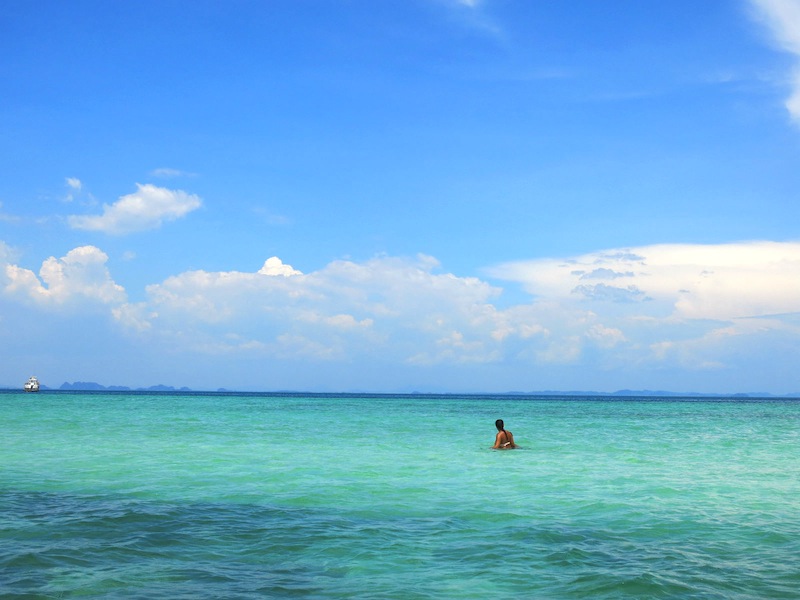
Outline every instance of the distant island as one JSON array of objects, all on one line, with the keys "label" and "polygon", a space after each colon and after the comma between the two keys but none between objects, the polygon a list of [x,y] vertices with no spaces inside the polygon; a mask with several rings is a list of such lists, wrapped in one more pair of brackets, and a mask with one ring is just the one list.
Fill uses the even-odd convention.
[{"label": "distant island", "polygon": [[[420,391],[398,392],[353,391],[335,392],[313,392],[306,390],[274,390],[252,391],[248,393],[281,394],[340,394],[389,396],[396,395],[469,396],[541,396],[564,397],[597,397],[620,398],[630,397],[641,398],[656,397],[695,398],[754,398],[800,398],[800,392],[781,394],[765,392],[723,393],[677,392],[658,390],[636,390],[623,389],[611,392],[605,392],[573,390],[563,391],[554,390],[490,392],[485,391],[467,392],[426,392]],[[186,392],[209,393],[235,393],[238,391],[224,388],[213,390],[195,390],[188,387],[176,387],[162,384],[135,388],[127,386],[111,385],[107,386],[94,382],[77,381],[72,383],[66,381],[57,388],[52,388],[42,384],[40,388],[43,391],[94,391],[125,392]],[[19,389],[15,386],[4,386],[0,385],[0,389],[14,390]]]},{"label": "distant island", "polygon": [[144,388],[131,388],[127,386],[104,386],[95,382],[73,382],[75,383],[64,382],[58,389],[64,391],[151,391],[158,392],[193,391],[187,387],[176,388],[172,386],[160,385],[156,385]]}]

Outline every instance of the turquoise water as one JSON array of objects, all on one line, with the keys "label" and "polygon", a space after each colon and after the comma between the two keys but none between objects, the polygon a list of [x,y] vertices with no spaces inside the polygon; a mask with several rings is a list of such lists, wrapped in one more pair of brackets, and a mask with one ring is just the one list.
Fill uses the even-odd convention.
[{"label": "turquoise water", "polygon": [[[548,598],[663,598],[746,599],[800,597],[800,401],[623,400],[492,397],[367,397],[239,395],[235,394],[0,393],[3,418],[0,451],[0,597],[5,598]],[[522,450],[492,451],[495,418],[503,418]]]}]

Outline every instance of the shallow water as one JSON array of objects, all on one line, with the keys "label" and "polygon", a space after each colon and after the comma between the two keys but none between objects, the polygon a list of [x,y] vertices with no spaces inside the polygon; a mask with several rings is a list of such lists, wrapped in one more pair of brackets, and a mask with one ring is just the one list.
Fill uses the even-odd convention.
[{"label": "shallow water", "polygon": [[[301,396],[297,395],[62,393],[1,394],[3,443],[0,447],[0,595],[4,598],[223,598],[304,597],[333,598],[710,598],[741,599],[797,598],[800,582],[800,404],[795,401],[727,401],[425,396]],[[503,452],[490,450],[496,418],[503,418],[523,449]]]}]

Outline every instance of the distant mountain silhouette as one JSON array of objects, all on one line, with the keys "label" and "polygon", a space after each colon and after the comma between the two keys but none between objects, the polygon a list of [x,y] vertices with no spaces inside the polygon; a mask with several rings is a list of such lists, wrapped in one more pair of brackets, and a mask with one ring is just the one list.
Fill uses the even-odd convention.
[{"label": "distant mountain silhouette", "polygon": [[[612,392],[603,392],[580,390],[554,390],[490,392],[482,391],[458,395],[477,395],[540,396],[580,397],[635,398],[663,397],[756,399],[761,398],[800,398],[800,392],[777,394],[765,392],[723,393],[677,392],[662,390],[637,390],[622,389]],[[198,391],[184,386],[179,388],[162,384],[135,388],[113,385],[107,386],[94,382],[85,382],[77,381],[72,383],[64,382],[59,388],[52,388],[40,383],[40,390],[45,391],[113,391],[162,392],[191,392]],[[264,393],[313,393],[306,390],[264,390]],[[22,386],[0,385],[0,390],[19,390]],[[382,392],[355,392],[351,390],[339,392],[343,394],[355,393],[380,394]],[[237,391],[218,387],[217,393],[234,393]],[[424,395],[431,392],[415,391],[407,393]],[[433,394],[448,395],[447,391]],[[384,392],[388,395],[393,395],[393,392]]]},{"label": "distant mountain silhouette", "polygon": [[104,386],[95,382],[75,382],[73,383],[65,382],[57,389],[67,391],[162,391],[166,392],[179,391],[193,391],[186,387],[176,388],[174,386],[156,385],[144,388],[131,388],[127,386]]}]

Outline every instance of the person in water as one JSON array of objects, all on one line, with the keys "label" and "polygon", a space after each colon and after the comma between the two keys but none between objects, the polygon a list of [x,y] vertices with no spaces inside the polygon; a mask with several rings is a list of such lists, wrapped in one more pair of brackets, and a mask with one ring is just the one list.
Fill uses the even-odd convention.
[{"label": "person in water", "polygon": [[493,449],[510,449],[517,448],[516,443],[515,445],[513,435],[511,432],[504,429],[504,423],[502,419],[498,419],[495,423],[498,432],[496,435],[495,441]]}]

